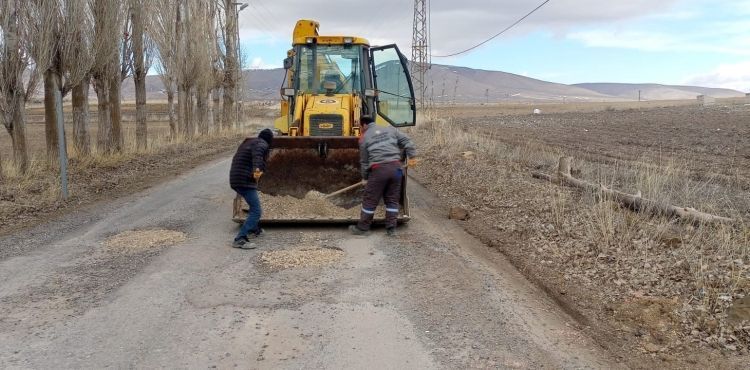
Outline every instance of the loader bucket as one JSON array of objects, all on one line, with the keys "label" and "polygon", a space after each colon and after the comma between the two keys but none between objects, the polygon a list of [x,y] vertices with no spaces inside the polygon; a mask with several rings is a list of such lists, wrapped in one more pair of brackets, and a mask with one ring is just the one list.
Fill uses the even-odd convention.
[{"label": "loader bucket", "polygon": [[[263,212],[261,224],[278,223],[316,223],[351,224],[358,222],[363,192],[362,188],[326,200],[320,197],[361,181],[357,137],[275,137],[266,170],[259,183]],[[238,195],[234,201],[233,221],[243,223],[248,213],[248,204]],[[405,222],[409,220],[408,202],[406,195],[406,176],[404,176],[402,186],[400,222]],[[377,212],[375,223],[384,223],[383,212]],[[326,147],[325,155],[321,155],[320,146]]]}]

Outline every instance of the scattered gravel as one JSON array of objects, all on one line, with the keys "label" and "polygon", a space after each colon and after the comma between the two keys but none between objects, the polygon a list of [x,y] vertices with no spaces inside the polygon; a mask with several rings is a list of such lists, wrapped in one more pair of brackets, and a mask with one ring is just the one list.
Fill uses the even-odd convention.
[{"label": "scattered gravel", "polygon": [[[328,199],[323,198],[320,192],[311,191],[305,198],[300,199],[290,196],[271,196],[260,192],[260,198],[263,210],[264,218],[271,219],[326,218],[347,218],[358,219],[360,215],[360,204],[350,208],[344,208],[336,205]],[[381,205],[376,212],[376,218],[382,218],[386,215]]]},{"label": "scattered gravel", "polygon": [[156,247],[171,246],[177,244],[186,240],[186,235],[178,231],[162,229],[154,229],[150,230],[131,230],[125,231],[110,237],[102,243],[107,247],[116,249],[137,250],[144,250]]},{"label": "scattered gravel", "polygon": [[267,251],[260,254],[260,259],[261,263],[273,269],[284,269],[302,267],[314,267],[327,265],[335,262],[342,258],[344,254],[342,250],[334,248],[302,248],[291,250],[279,250]]}]

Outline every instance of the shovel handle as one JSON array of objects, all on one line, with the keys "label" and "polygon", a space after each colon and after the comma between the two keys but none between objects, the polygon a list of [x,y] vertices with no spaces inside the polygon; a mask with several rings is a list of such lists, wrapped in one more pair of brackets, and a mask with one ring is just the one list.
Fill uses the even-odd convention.
[{"label": "shovel handle", "polygon": [[344,188],[331,193],[324,196],[326,199],[337,195],[348,191],[359,187],[364,185],[364,182],[359,182]]}]

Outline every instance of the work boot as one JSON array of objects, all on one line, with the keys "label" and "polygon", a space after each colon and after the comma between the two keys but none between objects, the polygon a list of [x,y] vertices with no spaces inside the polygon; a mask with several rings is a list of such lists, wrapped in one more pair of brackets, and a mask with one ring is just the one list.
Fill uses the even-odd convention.
[{"label": "work boot", "polygon": [[234,241],[232,245],[233,248],[244,249],[254,249],[257,247],[255,243],[250,243],[248,239],[246,238],[242,238]]},{"label": "work boot", "polygon": [[394,237],[397,236],[396,228],[394,227],[388,227],[390,228],[386,228],[386,235],[390,237]]},{"label": "work boot", "polygon": [[350,232],[354,235],[368,235],[369,233],[369,231],[367,230],[363,230],[359,229],[356,225],[350,225],[349,228]]}]

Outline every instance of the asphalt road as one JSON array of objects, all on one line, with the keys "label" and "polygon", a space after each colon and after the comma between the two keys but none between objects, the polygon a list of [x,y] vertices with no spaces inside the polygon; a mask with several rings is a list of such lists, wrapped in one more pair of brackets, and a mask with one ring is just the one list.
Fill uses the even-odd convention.
[{"label": "asphalt road", "polygon": [[[148,191],[76,212],[63,219],[0,239],[0,368],[214,368],[574,368],[607,368],[618,367],[566,314],[500,256],[471,237],[453,222],[445,219],[436,198],[415,183],[410,189],[414,220],[395,238],[386,238],[381,230],[366,238],[349,236],[344,227],[301,228],[295,227],[269,228],[259,250],[239,250],[228,247],[238,226],[230,221],[232,193],[227,187],[228,159],[205,165]],[[292,248],[301,245],[338,247],[344,251],[344,258],[330,266],[271,270],[260,264],[258,256],[265,250]],[[185,232],[189,240],[173,246],[133,251],[106,248],[101,241],[123,230],[162,228]]]}]

